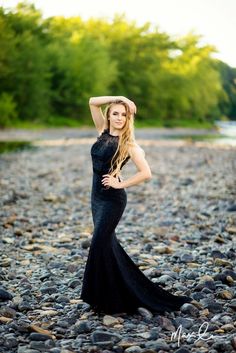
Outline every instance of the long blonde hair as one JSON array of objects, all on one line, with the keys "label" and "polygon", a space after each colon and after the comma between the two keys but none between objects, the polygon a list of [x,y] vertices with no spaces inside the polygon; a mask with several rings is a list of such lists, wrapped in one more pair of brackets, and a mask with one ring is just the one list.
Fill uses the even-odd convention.
[{"label": "long blonde hair", "polygon": [[109,118],[111,107],[115,104],[120,104],[124,106],[126,110],[126,119],[124,127],[123,127],[119,136],[118,145],[117,149],[111,161],[111,166],[109,170],[109,175],[116,176],[120,172],[123,161],[129,156],[128,146],[135,146],[134,125],[134,115],[130,113],[128,105],[124,101],[118,100],[111,103],[106,107],[104,112],[105,120],[105,128],[110,130],[110,122]]}]

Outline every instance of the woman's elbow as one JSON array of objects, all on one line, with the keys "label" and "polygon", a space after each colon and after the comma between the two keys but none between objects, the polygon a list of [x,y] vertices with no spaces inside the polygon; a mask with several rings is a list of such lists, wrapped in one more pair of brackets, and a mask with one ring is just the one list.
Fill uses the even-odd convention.
[{"label": "woman's elbow", "polygon": [[93,105],[94,103],[94,97],[90,97],[89,101],[89,105]]},{"label": "woman's elbow", "polygon": [[152,179],[152,175],[151,171],[147,172],[145,174],[145,180],[151,180]]}]

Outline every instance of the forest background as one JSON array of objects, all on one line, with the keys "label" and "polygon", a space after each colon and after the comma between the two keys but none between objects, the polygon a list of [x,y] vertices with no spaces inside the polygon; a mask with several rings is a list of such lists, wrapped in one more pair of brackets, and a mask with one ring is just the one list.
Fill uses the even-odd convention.
[{"label": "forest background", "polygon": [[24,2],[9,10],[0,6],[0,127],[26,127],[35,128],[47,126],[91,126],[92,123],[88,106],[89,97],[103,95],[121,95],[126,96],[135,102],[138,108],[136,126],[175,127],[213,127],[215,120],[236,120],[236,69],[211,55],[217,50],[212,44],[200,45],[200,35],[192,33],[174,39],[165,32],[151,28],[150,22],[138,27],[135,21],[128,21],[124,15],[115,15],[112,21],[92,18],[84,21],[78,16],[67,18],[58,15],[44,19],[41,12],[32,4]]}]

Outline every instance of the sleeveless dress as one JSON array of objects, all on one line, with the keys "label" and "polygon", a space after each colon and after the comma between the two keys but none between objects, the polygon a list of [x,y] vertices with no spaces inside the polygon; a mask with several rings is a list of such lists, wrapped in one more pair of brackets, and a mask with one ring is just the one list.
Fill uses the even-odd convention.
[{"label": "sleeveless dress", "polygon": [[[178,310],[184,303],[192,301],[192,298],[187,296],[179,296],[172,294],[147,278],[144,274],[127,254],[117,239],[115,230],[121,218],[127,203],[127,195],[125,189],[115,189],[111,187],[107,189],[101,182],[104,174],[108,174],[111,160],[117,148],[119,136],[115,136],[110,134],[108,129],[105,129],[91,148],[91,153],[93,168],[93,176],[91,198],[91,207],[94,226],[92,239],[85,268],[80,299],[89,304],[95,312],[108,314],[123,313],[132,314],[136,312],[138,307],[143,307],[153,312],[160,313],[166,311],[173,311]],[[130,157],[129,155],[123,163],[122,168],[126,163]]]}]

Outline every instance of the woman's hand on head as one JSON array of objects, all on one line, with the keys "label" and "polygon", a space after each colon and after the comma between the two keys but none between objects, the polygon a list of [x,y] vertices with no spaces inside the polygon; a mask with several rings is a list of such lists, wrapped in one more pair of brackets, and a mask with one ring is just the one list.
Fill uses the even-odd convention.
[{"label": "woman's hand on head", "polygon": [[137,112],[137,108],[134,102],[127,98],[123,96],[121,96],[120,99],[128,105],[129,109],[131,114],[136,114]]},{"label": "woman's hand on head", "polygon": [[119,179],[108,174],[105,174],[101,177],[103,177],[102,182],[103,185],[108,188],[111,187],[115,189],[117,189],[121,188]]}]

